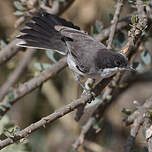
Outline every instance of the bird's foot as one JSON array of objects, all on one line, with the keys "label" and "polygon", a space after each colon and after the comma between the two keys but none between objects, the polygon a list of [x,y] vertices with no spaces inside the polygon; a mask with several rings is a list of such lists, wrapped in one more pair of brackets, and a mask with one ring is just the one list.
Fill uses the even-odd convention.
[{"label": "bird's foot", "polygon": [[90,90],[87,89],[85,87],[82,94],[85,95],[89,96],[90,98],[89,99],[89,103],[91,103],[91,101],[95,100],[95,93]]}]

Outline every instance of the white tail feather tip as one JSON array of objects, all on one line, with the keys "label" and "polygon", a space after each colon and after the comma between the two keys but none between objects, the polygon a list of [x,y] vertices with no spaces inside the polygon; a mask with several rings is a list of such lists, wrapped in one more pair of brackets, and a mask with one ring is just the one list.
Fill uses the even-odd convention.
[{"label": "white tail feather tip", "polygon": [[20,46],[25,45],[27,43],[25,41],[21,41],[19,42],[15,45]]}]

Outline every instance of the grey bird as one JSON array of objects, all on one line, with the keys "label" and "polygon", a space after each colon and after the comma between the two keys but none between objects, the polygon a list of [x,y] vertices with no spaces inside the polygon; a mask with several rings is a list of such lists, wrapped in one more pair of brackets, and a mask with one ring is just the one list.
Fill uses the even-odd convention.
[{"label": "grey bird", "polygon": [[75,73],[75,78],[84,89],[86,88],[79,79],[82,77],[84,77],[96,79],[101,78],[101,79],[109,77],[115,74],[120,71],[125,70],[132,69],[128,65],[128,61],[126,57],[121,54],[107,49],[105,45],[95,39],[87,34],[86,32],[82,31],[79,27],[74,25],[70,22],[63,19],[55,15],[50,14],[45,12],[40,13],[33,17],[31,22],[26,23],[27,27],[21,30],[21,35],[16,38],[23,39],[17,45],[24,47],[31,47],[41,49],[51,49],[60,53],[67,56],[67,61],[69,68]]}]

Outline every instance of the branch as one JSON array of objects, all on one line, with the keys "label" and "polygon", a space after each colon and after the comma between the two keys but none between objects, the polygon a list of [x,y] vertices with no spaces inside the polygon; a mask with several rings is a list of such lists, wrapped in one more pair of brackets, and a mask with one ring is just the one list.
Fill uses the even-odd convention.
[{"label": "branch", "polygon": [[151,152],[152,150],[152,135],[151,137],[152,133],[151,135],[152,131],[152,122],[149,118],[145,118],[144,125],[145,132],[145,136],[148,146],[148,152]]},{"label": "branch", "polygon": [[144,120],[144,114],[142,114],[138,116],[135,120],[131,128],[129,138],[128,136],[127,143],[124,147],[124,152],[131,152],[132,148],[134,144],[134,141],[137,135],[141,125],[143,124]]},{"label": "branch", "polygon": [[16,83],[18,79],[24,71],[27,66],[27,65],[30,61],[32,57],[35,52],[35,50],[33,49],[27,49],[27,50],[24,57],[23,58],[20,62],[17,67],[9,77],[5,83],[4,83],[0,89],[0,99],[1,101],[4,97],[9,91],[9,90],[12,86],[12,85]]},{"label": "branch", "polygon": [[130,124],[134,123],[133,124],[131,128],[130,134],[127,140],[127,142],[124,148],[124,151],[126,152],[130,152],[132,149],[134,142],[135,139],[139,130],[141,125],[143,124],[146,114],[152,107],[152,97],[148,98],[150,99],[147,99],[143,105],[138,107],[138,109],[129,116],[128,117],[125,121],[126,125]]},{"label": "branch", "polygon": [[6,62],[15,55],[16,55],[17,51],[18,53],[19,48],[20,47],[16,46],[16,42],[17,44],[19,40],[16,39],[14,40],[7,45],[4,49],[0,51],[0,65]]},{"label": "branch", "polygon": [[68,7],[72,5],[71,4],[76,0],[63,0],[65,1],[60,2],[62,1],[53,1],[52,4],[53,2],[52,7],[44,5],[43,3],[40,7],[47,12],[53,14],[57,14],[57,15],[61,14],[66,10],[67,10]]},{"label": "branch", "polygon": [[49,68],[42,72],[37,76],[30,80],[26,82],[16,89],[14,89],[8,93],[8,94],[0,104],[0,117],[2,117],[12,106],[12,105],[22,97],[29,93],[40,86],[41,84],[49,79],[55,75],[59,72],[64,68],[65,68],[67,64],[66,59],[67,58],[62,58],[60,61],[53,65]]},{"label": "branch", "polygon": [[[69,113],[80,106],[85,104],[89,101],[91,100],[92,96],[84,95],[79,99],[78,99],[71,103],[67,105],[53,113],[43,118],[39,121],[30,125],[30,126],[20,131],[12,137],[8,137],[8,138],[2,141],[0,141],[0,149],[2,149],[7,146],[14,143],[27,136],[31,134],[31,133],[48,124],[51,123],[57,119],[64,116],[65,114]],[[62,59],[57,63],[53,66],[51,67],[52,69],[53,70],[49,69],[41,73],[41,75],[36,78],[40,80],[44,79],[43,80],[47,78],[48,79],[55,74],[56,74],[57,70],[56,69],[60,67],[60,71],[66,65],[65,62],[66,64],[65,60],[67,58],[65,58],[63,59]],[[103,89],[110,80],[110,78],[102,81],[102,85],[101,83],[97,85],[93,91],[94,91],[96,96],[98,96]],[[22,92],[18,92],[21,98],[24,94],[25,96],[25,91],[30,89],[31,90],[35,88],[29,88],[32,87],[32,82],[30,85],[30,82],[28,82],[21,87],[23,88],[18,89],[18,91],[24,91]],[[36,87],[40,85],[40,82],[36,83],[36,81],[33,83],[35,83],[38,85],[34,87]],[[49,73],[49,77],[48,78],[47,73]],[[16,94],[17,90],[16,90],[14,90]],[[14,100],[12,103],[15,102]],[[54,70],[56,71],[53,71]]]},{"label": "branch", "polygon": [[120,12],[123,5],[123,0],[118,0],[116,6],[116,8],[114,16],[112,22],[111,20],[112,25],[110,29],[110,33],[108,41],[108,46],[107,47],[108,49],[112,49],[112,43],[116,29],[119,18]]},{"label": "branch", "polygon": [[[104,29],[98,34],[95,36],[96,39],[100,41],[103,41],[107,39],[110,33],[110,28],[111,30],[112,24],[111,26]],[[118,23],[116,27],[116,31],[118,31],[125,28],[127,25],[128,27],[128,25],[130,21],[129,18],[131,17],[127,17],[127,18],[119,22]]]}]

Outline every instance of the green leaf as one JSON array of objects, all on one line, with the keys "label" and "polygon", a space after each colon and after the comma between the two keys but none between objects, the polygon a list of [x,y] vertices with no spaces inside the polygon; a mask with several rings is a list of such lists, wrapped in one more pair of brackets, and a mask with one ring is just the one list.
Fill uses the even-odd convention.
[{"label": "green leaf", "polygon": [[145,68],[144,67],[140,62],[136,68],[137,72],[138,70],[141,71]]},{"label": "green leaf", "polygon": [[8,96],[8,100],[12,100],[16,97],[15,96],[13,92],[9,92],[7,96]]},{"label": "green leaf", "polygon": [[149,65],[151,62],[151,56],[148,51],[143,51],[141,54],[141,58],[145,64]]},{"label": "green leaf", "polygon": [[40,63],[36,62],[38,63],[34,63],[34,66],[37,70],[42,71],[52,66],[50,65],[52,64],[46,63]]},{"label": "green leaf", "polygon": [[24,15],[24,12],[20,11],[17,11],[13,13],[15,14],[13,15],[20,16]]},{"label": "green leaf", "polygon": [[55,64],[57,62],[55,58],[54,57],[54,51],[52,50],[48,50],[47,49],[46,54],[50,60],[51,59]]},{"label": "green leaf", "polygon": [[132,66],[135,70],[138,66],[139,64],[139,62],[134,61],[132,65]]},{"label": "green leaf", "polygon": [[97,34],[101,32],[100,22],[96,20],[95,25],[95,27]]},{"label": "green leaf", "polygon": [[0,47],[1,49],[5,48],[7,44],[6,45],[5,41],[1,40],[0,43]]},{"label": "green leaf", "polygon": [[22,11],[26,10],[22,5],[20,2],[16,1],[15,0],[14,5],[16,8],[17,9]]},{"label": "green leaf", "polygon": [[148,152],[148,148],[146,147],[142,147],[142,152]]},{"label": "green leaf", "polygon": [[133,24],[137,24],[139,20],[138,16],[131,16],[131,23]]},{"label": "green leaf", "polygon": [[51,64],[47,63],[42,63],[42,66],[43,70],[44,70],[51,67]]},{"label": "green leaf", "polygon": [[126,40],[125,33],[121,32],[120,32],[116,34],[114,38],[113,45],[117,47],[123,47],[125,44]]}]

